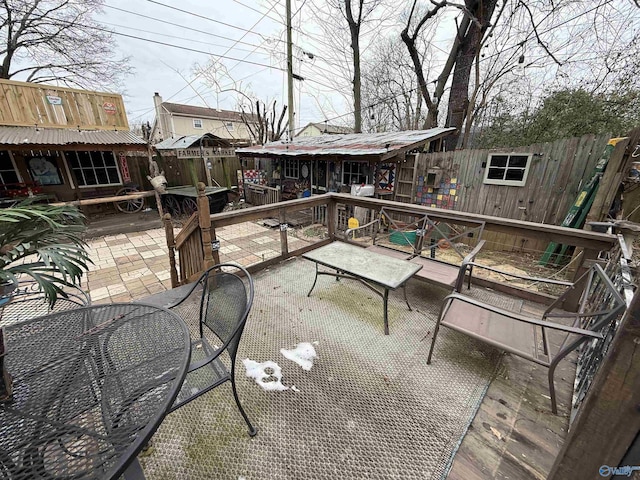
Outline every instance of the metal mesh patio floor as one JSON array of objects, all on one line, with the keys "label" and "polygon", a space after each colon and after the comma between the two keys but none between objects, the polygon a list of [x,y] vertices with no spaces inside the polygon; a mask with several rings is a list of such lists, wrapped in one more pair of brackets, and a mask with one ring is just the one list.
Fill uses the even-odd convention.
[{"label": "metal mesh patio floor", "polygon": [[[477,408],[499,362],[499,352],[445,328],[439,336],[432,366],[425,361],[438,309],[446,291],[411,280],[406,291],[414,311],[408,311],[400,291],[392,292],[389,304],[390,336],[382,335],[382,300],[357,282],[321,277],[310,298],[305,296],[314,279],[314,265],[298,257],[255,275],[255,301],[240,347],[237,377],[240,398],[259,434],[251,439],[232,398],[230,384],[217,388],[167,417],[153,438],[151,451],[140,457],[147,479],[302,479],[366,478],[379,479],[407,478],[442,479],[453,454]],[[282,367],[284,385],[295,385],[300,391],[266,392],[247,376],[240,360],[246,358],[261,362],[272,360]],[[309,372],[280,355],[280,348],[292,348],[299,342],[315,342],[319,357]],[[505,296],[502,305],[508,308],[511,300]]]}]

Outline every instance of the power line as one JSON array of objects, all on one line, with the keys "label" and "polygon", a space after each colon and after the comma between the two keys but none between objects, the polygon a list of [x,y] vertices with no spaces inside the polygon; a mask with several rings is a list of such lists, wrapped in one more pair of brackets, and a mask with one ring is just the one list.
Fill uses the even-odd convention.
[{"label": "power line", "polygon": [[[213,47],[228,48],[228,45],[223,45],[204,42],[198,39],[186,38],[180,36],[172,35],[155,31],[150,31],[124,25],[122,25],[106,22],[101,22],[101,24],[108,25],[113,27],[122,28],[134,31],[156,35],[161,35],[164,37],[177,39],[185,41],[194,42]],[[246,49],[234,48],[235,51],[256,53],[257,48],[263,48],[264,42],[262,44],[258,45],[252,50]],[[266,51],[263,53],[258,53],[264,55],[271,55],[271,51]],[[84,27],[91,28],[95,28],[94,26],[86,25]]]},{"label": "power line", "polygon": [[239,43],[250,46],[254,47],[258,46],[256,44],[252,43],[235,40],[231,38],[220,35],[214,34],[210,32],[204,30],[200,30],[195,28],[186,26],[179,24],[155,17],[150,16],[140,13],[116,7],[109,5],[102,5],[105,7],[125,13],[133,15],[155,21],[176,27],[200,33],[214,37],[223,39],[228,40],[232,42]]},{"label": "power line", "polygon": [[[210,18],[200,14],[169,5],[160,2],[156,0],[146,0],[147,2],[168,8],[183,13],[215,23],[221,24],[226,26],[232,28],[259,36],[264,39],[264,36],[260,33],[245,29],[234,25]],[[262,18],[267,17],[265,13]]]}]

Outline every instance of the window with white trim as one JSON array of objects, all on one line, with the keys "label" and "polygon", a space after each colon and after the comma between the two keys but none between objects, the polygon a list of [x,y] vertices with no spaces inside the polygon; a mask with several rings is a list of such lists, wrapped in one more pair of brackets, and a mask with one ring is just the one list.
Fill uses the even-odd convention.
[{"label": "window with white trim", "polygon": [[513,186],[525,186],[533,154],[511,153],[512,154],[497,153],[488,155],[483,184],[487,184]]},{"label": "window with white trim", "polygon": [[115,155],[110,151],[80,151],[78,152],[69,152],[68,158],[72,170],[76,178],[77,183],[79,187],[121,185],[122,182]]},{"label": "window with white trim", "polygon": [[11,184],[20,183],[20,179],[14,165],[10,155],[8,151],[0,151],[0,184],[4,185]]},{"label": "window with white trim", "polygon": [[234,130],[234,126],[233,122],[225,122],[225,127],[228,131],[232,131]]},{"label": "window with white trim", "polygon": [[357,185],[370,183],[369,180],[369,173],[370,171],[368,163],[364,162],[359,162],[345,161],[342,165],[342,181],[343,185]]},{"label": "window with white trim", "polygon": [[197,129],[202,129],[203,127],[203,123],[202,119],[193,119],[193,127]]},{"label": "window with white trim", "polygon": [[297,160],[286,159],[284,165],[284,178],[292,178],[299,179],[299,164]]}]

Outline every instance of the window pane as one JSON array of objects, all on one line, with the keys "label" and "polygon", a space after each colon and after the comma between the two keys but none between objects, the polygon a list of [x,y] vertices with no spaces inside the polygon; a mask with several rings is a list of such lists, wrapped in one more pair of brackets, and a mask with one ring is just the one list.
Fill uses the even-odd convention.
[{"label": "window pane", "polygon": [[76,152],[78,153],[79,163],[80,166],[89,168],[92,167],[92,163],[91,158],[89,152]]},{"label": "window pane", "polygon": [[95,173],[96,175],[97,181],[99,184],[103,184],[110,183],[105,169],[97,169]]},{"label": "window pane", "polygon": [[115,168],[109,168],[107,169],[108,173],[108,183],[115,184],[120,182],[118,174],[118,170]]},{"label": "window pane", "polygon": [[70,152],[67,156],[67,158],[72,169],[76,169],[79,168],[79,163],[77,157],[76,152]]},{"label": "window pane", "polygon": [[519,156],[511,156],[509,159],[509,166],[512,167],[526,168],[528,157],[529,156],[521,156],[517,155]]},{"label": "window pane", "polygon": [[506,173],[506,175],[505,180],[522,181],[524,177],[524,174],[525,170],[523,169],[508,169]]},{"label": "window pane", "polygon": [[105,165],[109,167],[116,167],[116,161],[112,153],[113,152],[102,152],[102,157],[103,155]]},{"label": "window pane", "polygon": [[13,165],[9,156],[8,152],[4,151],[0,151],[0,170],[13,170]]},{"label": "window pane", "polygon": [[91,152],[91,157],[92,165],[96,168],[102,168],[104,167],[104,163],[100,152]]},{"label": "window pane", "polygon": [[491,156],[490,163],[490,167],[506,167],[508,158],[508,156],[504,155],[493,155],[495,156]]},{"label": "window pane", "polygon": [[504,179],[504,177],[505,169],[501,168],[490,168],[488,172],[487,178],[489,179],[496,180],[500,180]]},{"label": "window pane", "polygon": [[97,184],[97,180],[95,174],[93,170],[85,169],[83,171],[86,181],[86,185],[95,185]]},{"label": "window pane", "polygon": [[2,171],[0,169],[0,182],[3,184],[8,184],[19,183],[17,174],[13,171],[6,170]]}]

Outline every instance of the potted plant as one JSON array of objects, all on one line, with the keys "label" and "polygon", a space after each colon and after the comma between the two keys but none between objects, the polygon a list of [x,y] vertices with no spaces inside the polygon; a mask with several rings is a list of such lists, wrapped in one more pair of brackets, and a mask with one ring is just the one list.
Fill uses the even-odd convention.
[{"label": "potted plant", "polygon": [[90,260],[85,249],[86,244],[82,239],[82,234],[86,229],[84,215],[75,207],[32,204],[33,200],[28,200],[13,207],[0,209],[0,304],[9,300],[12,292],[18,284],[18,278],[30,277],[44,293],[46,300],[53,306],[59,295],[68,298],[63,288],[78,286]]}]

